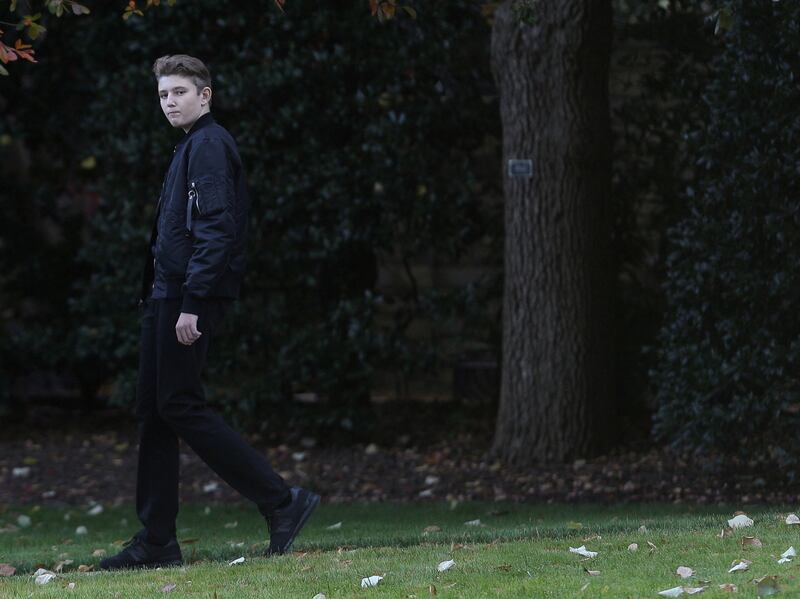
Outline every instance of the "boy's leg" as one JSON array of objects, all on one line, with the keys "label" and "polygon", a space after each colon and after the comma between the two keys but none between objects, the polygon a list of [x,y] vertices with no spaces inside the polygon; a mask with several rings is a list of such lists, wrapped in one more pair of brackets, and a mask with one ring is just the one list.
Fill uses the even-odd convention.
[{"label": "boy's leg", "polygon": [[137,515],[147,529],[147,541],[163,545],[175,536],[175,522],[178,511],[179,450],[177,437],[172,429],[166,424],[158,413],[156,400],[157,358],[154,300],[148,298],[143,305],[141,318],[140,353],[137,387],[136,417],[139,434],[139,445],[136,498]]},{"label": "boy's leg", "polygon": [[186,442],[205,463],[233,488],[256,504],[260,512],[266,517],[290,498],[290,489],[283,480],[271,467],[264,456],[251,447],[216,413],[207,405],[200,375],[204,367],[210,338],[218,327],[230,302],[226,300],[207,300],[198,319],[198,329],[202,334],[198,340],[189,346],[181,344],[176,338],[175,327],[180,313],[181,299],[157,300],[155,323],[158,352],[158,380],[157,397],[159,414],[178,436]]}]

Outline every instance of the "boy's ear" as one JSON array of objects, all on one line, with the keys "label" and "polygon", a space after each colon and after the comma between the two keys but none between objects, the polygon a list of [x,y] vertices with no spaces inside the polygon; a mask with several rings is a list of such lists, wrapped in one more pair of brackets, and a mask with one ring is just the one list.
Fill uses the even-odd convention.
[{"label": "boy's ear", "polygon": [[210,101],[212,94],[213,93],[211,88],[207,86],[201,90],[201,95],[203,102],[203,103],[207,103]]}]

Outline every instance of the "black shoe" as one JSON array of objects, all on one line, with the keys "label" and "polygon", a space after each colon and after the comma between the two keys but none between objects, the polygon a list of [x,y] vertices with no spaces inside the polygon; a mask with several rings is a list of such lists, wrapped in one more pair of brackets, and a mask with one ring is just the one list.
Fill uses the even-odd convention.
[{"label": "black shoe", "polygon": [[275,510],[267,520],[270,534],[270,544],[266,554],[267,556],[284,554],[288,552],[294,540],[320,502],[320,496],[304,489],[297,487],[291,487],[291,503],[283,508]]},{"label": "black shoe", "polygon": [[124,549],[115,555],[104,559],[100,562],[100,568],[104,570],[110,570],[134,568],[152,568],[174,566],[180,566],[183,562],[180,548],[175,538],[170,539],[167,545],[163,546],[150,543],[145,540],[146,530],[142,529],[132,538],[124,544]]}]

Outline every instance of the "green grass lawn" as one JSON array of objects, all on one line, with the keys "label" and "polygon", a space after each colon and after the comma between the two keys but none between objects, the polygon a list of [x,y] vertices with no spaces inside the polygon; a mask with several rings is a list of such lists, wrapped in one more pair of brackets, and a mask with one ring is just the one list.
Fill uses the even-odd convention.
[{"label": "green grass lawn", "polygon": [[[657,592],[677,586],[708,586],[702,597],[730,597],[718,585],[731,582],[738,586],[736,597],[758,597],[757,578],[777,574],[781,597],[800,596],[800,559],[780,566],[776,560],[790,545],[800,549],[800,526],[785,525],[784,518],[792,509],[751,509],[748,514],[756,524],[720,539],[718,535],[734,510],[651,505],[597,506],[469,504],[453,506],[442,504],[394,505],[322,505],[296,542],[293,554],[269,559],[260,557],[266,547],[266,526],[253,507],[184,506],[179,517],[178,532],[187,566],[162,570],[129,572],[77,572],[79,566],[97,565],[101,551],[112,555],[139,527],[132,508],[109,508],[92,517],[85,510],[45,508],[6,509],[0,516],[0,562],[17,567],[17,576],[0,577],[0,597],[49,597],[112,598],[173,596],[232,598],[262,597],[310,599],[321,592],[329,599],[348,597],[459,597],[659,597]],[[63,560],[71,560],[56,579],[45,585],[36,585],[30,574],[39,567],[53,569]],[[733,560],[743,558],[753,561],[747,571],[727,574]],[[587,560],[568,551],[583,544],[599,555]],[[361,579],[373,575],[385,576],[376,588],[361,588]],[[674,573],[680,565],[694,569],[695,575],[683,581]],[[7,530],[21,514],[31,517],[30,526]],[[756,536],[764,546],[741,546],[742,536]],[[456,562],[450,570],[439,573],[436,565],[448,559]],[[230,566],[228,562],[243,556],[246,562]],[[88,533],[76,535],[77,526],[86,526]],[[627,550],[631,542],[640,545],[637,552]],[[480,519],[480,526],[467,526],[465,522]],[[340,528],[327,528],[341,521]]]}]

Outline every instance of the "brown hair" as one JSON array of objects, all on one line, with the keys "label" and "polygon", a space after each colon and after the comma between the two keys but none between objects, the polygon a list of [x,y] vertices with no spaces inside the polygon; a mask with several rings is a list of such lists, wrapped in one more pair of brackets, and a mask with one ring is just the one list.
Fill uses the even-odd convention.
[{"label": "brown hair", "polygon": [[153,72],[157,80],[162,76],[177,75],[184,76],[192,79],[197,88],[199,94],[202,89],[206,87],[211,87],[211,77],[208,69],[204,63],[197,58],[190,56],[189,55],[166,55],[159,58],[153,63]]}]

